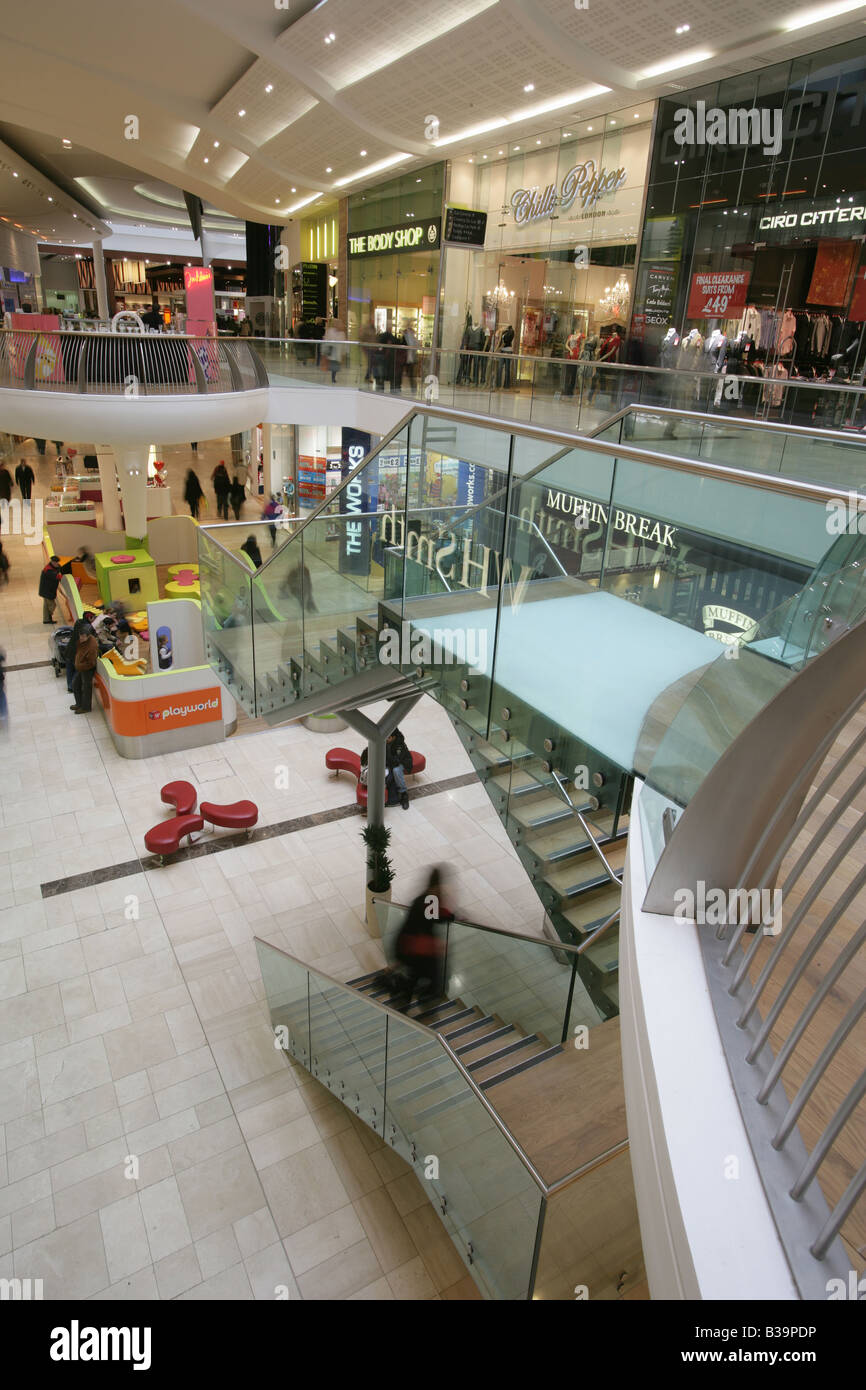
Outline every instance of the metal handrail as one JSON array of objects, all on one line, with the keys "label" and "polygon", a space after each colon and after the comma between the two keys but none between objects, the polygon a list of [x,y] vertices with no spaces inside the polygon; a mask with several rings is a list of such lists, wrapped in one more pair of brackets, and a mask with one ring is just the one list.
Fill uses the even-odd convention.
[{"label": "metal handrail", "polygon": [[[600,846],[592,833],[589,825],[582,813],[572,800],[566,788],[565,782],[556,770],[551,767],[551,774],[562,795],[572,812],[579,821],[590,845],[600,860],[608,877],[621,888],[622,882],[610,865]],[[611,924],[607,922],[599,930],[598,934]]]},{"label": "metal handrail", "polygon": [[596,437],[598,432],[605,431],[615,424],[637,413],[684,419],[695,419],[705,426],[719,426],[736,431],[750,431],[755,429],[784,436],[842,443],[848,446],[864,446],[864,437],[845,431],[782,423],[761,418],[741,417],[682,409],[677,407],[635,402],[624,407],[603,421],[590,432],[589,437]]},{"label": "metal handrail", "polygon": [[[617,908],[577,949],[577,954],[582,954],[614,924],[621,917],[621,908]],[[621,887],[621,882],[617,880]]]}]

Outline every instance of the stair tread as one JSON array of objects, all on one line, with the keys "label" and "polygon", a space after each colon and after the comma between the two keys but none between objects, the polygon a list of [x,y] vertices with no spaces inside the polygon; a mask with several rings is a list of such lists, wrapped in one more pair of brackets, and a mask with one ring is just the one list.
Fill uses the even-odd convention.
[{"label": "stair tread", "polygon": [[611,884],[592,891],[581,897],[578,902],[558,914],[579,931],[584,934],[589,933],[594,926],[601,924],[621,903],[621,889]]},{"label": "stair tread", "polygon": [[[588,846],[582,856],[568,861],[563,867],[547,870],[544,874],[544,881],[560,892],[564,893],[589,879],[607,876],[600,857]],[[626,843],[615,843],[602,847],[605,858],[616,872],[624,868],[626,853]]]},{"label": "stair tread", "polygon": [[546,1061],[561,1054],[563,1050],[562,1045],[549,1045],[543,1050],[515,1063],[504,1071],[486,1079],[480,1083],[482,1090],[487,1091],[492,1087],[536,1065],[541,1065]]},{"label": "stair tread", "polygon": [[486,1061],[484,1065],[471,1071],[472,1078],[478,1084],[491,1078],[518,1061],[546,1050],[550,1045],[548,1041],[540,1035],[532,1033],[516,1041],[503,1056],[491,1061]]}]

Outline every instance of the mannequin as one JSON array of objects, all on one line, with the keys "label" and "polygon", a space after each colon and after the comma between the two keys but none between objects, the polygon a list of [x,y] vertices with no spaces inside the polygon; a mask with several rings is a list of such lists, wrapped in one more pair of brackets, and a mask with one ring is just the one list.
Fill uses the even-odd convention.
[{"label": "mannequin", "polygon": [[670,327],[667,332],[660,347],[660,366],[671,369],[676,364],[680,342],[680,337],[675,327]]},{"label": "mannequin", "polygon": [[578,328],[572,331],[566,340],[565,349],[565,355],[568,360],[564,373],[563,396],[573,396],[577,372],[576,362],[580,358],[585,340],[585,336]]}]

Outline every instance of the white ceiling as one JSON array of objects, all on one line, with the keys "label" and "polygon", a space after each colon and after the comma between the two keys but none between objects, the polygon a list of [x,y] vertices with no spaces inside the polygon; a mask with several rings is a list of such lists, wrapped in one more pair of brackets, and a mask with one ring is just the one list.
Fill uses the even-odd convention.
[{"label": "white ceiling", "polygon": [[[248,0],[148,0],[147,6],[117,5],[114,0],[43,0],[39,6],[8,8],[0,23],[4,60],[0,99],[0,136],[107,216],[163,220],[152,190],[168,189],[182,219],[181,187],[230,217],[213,220],[228,229],[232,218],[283,223],[306,207],[324,210],[344,193],[443,157],[493,154],[495,146],[539,136],[557,126],[646,103],[661,94],[746,71],[864,34],[866,5],[789,32],[785,26],[794,17],[815,12],[799,0],[588,0],[585,9],[572,0],[299,0],[251,6]],[[2,211],[29,225],[17,190],[0,171]],[[138,139],[126,139],[129,115],[138,118]],[[646,70],[668,63],[668,71],[649,78]]]}]

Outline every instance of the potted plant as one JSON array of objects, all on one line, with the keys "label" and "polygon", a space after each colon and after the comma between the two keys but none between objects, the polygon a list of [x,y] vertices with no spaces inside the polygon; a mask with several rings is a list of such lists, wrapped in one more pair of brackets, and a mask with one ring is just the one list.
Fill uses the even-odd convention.
[{"label": "potted plant", "polygon": [[373,901],[373,897],[390,899],[391,885],[395,876],[392,863],[387,854],[392,832],[384,826],[366,824],[361,834],[367,850],[366,917],[368,929],[371,935],[378,935],[378,925]]}]

